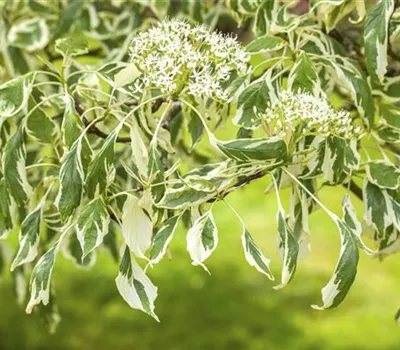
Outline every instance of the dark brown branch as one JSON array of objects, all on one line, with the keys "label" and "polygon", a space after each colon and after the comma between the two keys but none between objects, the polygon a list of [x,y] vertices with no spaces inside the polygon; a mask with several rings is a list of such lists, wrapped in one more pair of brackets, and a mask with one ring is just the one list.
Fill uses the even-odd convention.
[{"label": "dark brown branch", "polygon": [[344,184],[342,185],[346,188],[349,188],[352,193],[358,198],[362,201],[363,200],[363,196],[362,189],[352,180],[351,179],[349,184]]},{"label": "dark brown branch", "polygon": [[247,185],[253,181],[257,179],[261,178],[268,174],[269,173],[265,171],[261,171],[256,173],[249,176],[243,178],[239,180],[236,184],[231,187],[226,191],[217,196],[212,198],[207,201],[208,203],[212,203],[218,200],[220,200],[224,198],[230,193],[238,189]]}]

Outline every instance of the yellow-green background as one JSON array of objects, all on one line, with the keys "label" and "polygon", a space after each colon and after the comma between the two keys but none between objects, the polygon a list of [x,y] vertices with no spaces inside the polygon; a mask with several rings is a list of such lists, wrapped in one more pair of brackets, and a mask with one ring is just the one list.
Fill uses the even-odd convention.
[{"label": "yellow-green background", "polygon": [[[171,247],[173,256],[171,262],[166,259],[149,272],[152,279],[159,287],[159,296],[156,302],[156,310],[162,322],[157,324],[150,316],[129,308],[119,296],[114,283],[117,267],[106,252],[99,254],[97,264],[90,270],[77,270],[70,261],[60,258],[57,262],[54,275],[62,321],[56,334],[48,335],[37,317],[27,315],[17,306],[9,284],[5,280],[0,287],[0,349],[186,349],[400,349],[400,326],[394,322],[394,313],[400,305],[400,261],[398,256],[392,256],[382,262],[368,258],[362,253],[357,279],[347,298],[339,308],[322,312],[311,309],[311,304],[320,302],[320,288],[329,280],[340,250],[339,236],[334,226],[321,210],[312,215],[312,254],[299,265],[295,278],[285,289],[278,291],[272,289],[273,283],[246,263],[240,243],[240,225],[230,210],[222,203],[217,203],[214,211],[219,230],[219,246],[207,264],[211,272],[211,277],[200,267],[191,266],[185,247],[185,233],[182,228],[176,235]],[[280,264],[276,251],[275,197],[262,195],[267,179],[261,179],[228,197],[242,216],[264,253],[272,258],[272,266],[278,279]],[[338,213],[343,192],[341,188],[325,188],[320,195],[322,200]]]}]

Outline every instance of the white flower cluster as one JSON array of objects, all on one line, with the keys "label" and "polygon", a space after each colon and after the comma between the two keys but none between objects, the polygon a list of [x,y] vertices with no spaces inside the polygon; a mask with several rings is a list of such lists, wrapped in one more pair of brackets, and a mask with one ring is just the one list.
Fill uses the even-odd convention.
[{"label": "white flower cluster", "polygon": [[142,78],[136,84],[135,88],[139,90],[146,88],[158,88],[164,93],[172,95],[178,95],[182,93],[187,93],[193,96],[210,97],[224,102],[229,98],[221,85],[235,71],[241,74],[245,73],[249,56],[234,37],[215,32],[210,32],[202,25],[191,27],[189,23],[178,19],[173,19],[161,22],[144,32],[139,34],[133,38],[130,48],[131,60],[143,74]]},{"label": "white flower cluster", "polygon": [[270,131],[274,134],[286,133],[288,131],[297,131],[304,135],[309,134],[317,134],[323,136],[332,135],[345,138],[358,138],[362,132],[360,126],[354,125],[348,111],[343,110],[337,111],[332,108],[326,99],[316,97],[310,94],[301,92],[295,93],[288,91],[283,91],[276,102],[271,104],[266,110],[257,116],[263,120]]}]

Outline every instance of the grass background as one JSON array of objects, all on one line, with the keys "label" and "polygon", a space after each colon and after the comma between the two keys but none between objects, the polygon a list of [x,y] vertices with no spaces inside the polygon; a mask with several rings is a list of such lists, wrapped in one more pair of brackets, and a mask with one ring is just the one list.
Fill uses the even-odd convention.
[{"label": "grass background", "polygon": [[[240,243],[240,226],[232,212],[222,203],[217,203],[214,211],[220,234],[219,246],[208,262],[211,277],[200,267],[191,266],[185,247],[185,233],[182,228],[177,233],[171,247],[173,260],[165,259],[148,273],[159,288],[156,310],[162,322],[157,323],[147,315],[129,308],[119,296],[114,283],[118,268],[106,252],[99,253],[97,264],[90,270],[77,270],[70,261],[61,258],[57,261],[54,276],[62,321],[56,334],[48,335],[36,316],[25,315],[23,309],[16,304],[10,284],[5,280],[0,286],[0,349],[249,349],[400,349],[400,328],[394,321],[394,314],[400,303],[399,289],[400,281],[398,256],[392,256],[381,263],[362,254],[357,279],[347,298],[339,308],[322,312],[311,309],[309,305],[320,302],[320,290],[329,279],[334,268],[340,249],[340,238],[335,226],[320,209],[311,216],[312,238],[312,253],[299,265],[295,278],[285,289],[278,291],[272,289],[273,283],[246,263]],[[272,258],[272,268],[278,280],[280,270],[280,262],[276,252],[276,232],[275,215],[277,207],[275,197],[262,195],[267,179],[260,179],[228,197],[230,202],[239,211],[264,253]],[[325,188],[319,195],[330,209],[340,214],[340,205],[344,190],[335,188]],[[283,197],[286,202],[288,193],[283,192]]]}]

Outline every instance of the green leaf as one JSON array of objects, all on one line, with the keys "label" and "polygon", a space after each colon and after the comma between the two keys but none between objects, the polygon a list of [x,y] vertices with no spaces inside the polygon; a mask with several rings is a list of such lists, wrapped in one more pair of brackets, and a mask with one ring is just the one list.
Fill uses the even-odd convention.
[{"label": "green leaf", "polygon": [[283,208],[279,208],[277,216],[278,228],[278,248],[281,254],[283,261],[282,273],[281,282],[279,285],[274,287],[274,289],[280,289],[286,286],[290,281],[295,273],[299,251],[299,245],[297,240],[292,230],[289,226],[287,222],[285,213]]},{"label": "green leaf", "polygon": [[172,217],[166,220],[164,224],[157,232],[153,237],[150,252],[149,258],[151,264],[155,264],[159,262],[163,257],[173,237],[175,232],[178,225],[179,218],[181,217],[181,214]]},{"label": "green leaf", "polygon": [[125,243],[136,256],[142,258],[146,258],[145,254],[151,245],[153,230],[153,224],[151,219],[140,205],[140,200],[133,195],[127,195],[122,211],[122,225],[121,229],[123,238]]},{"label": "green leaf", "polygon": [[148,171],[148,177],[157,185],[152,185],[151,190],[154,201],[156,202],[160,201],[163,196],[165,192],[164,175],[164,170],[162,162],[160,153],[157,149],[156,145],[151,145],[150,148],[149,158]]},{"label": "green leaf", "polygon": [[22,48],[30,52],[42,49],[46,46],[50,38],[49,30],[45,20],[42,18],[35,17],[28,20],[23,21],[16,24],[12,25],[8,33],[8,40],[10,45],[17,47]]},{"label": "green leaf", "polygon": [[3,159],[3,170],[5,182],[8,190],[17,203],[21,205],[24,203],[31,194],[32,189],[28,181],[25,167],[26,159],[26,150],[24,140],[24,130],[20,127],[7,143],[4,150]]},{"label": "green leaf", "polygon": [[332,277],[326,286],[321,290],[323,306],[312,305],[313,308],[320,310],[336,307],[343,301],[347,294],[355,279],[359,257],[359,253],[357,245],[350,228],[342,221],[336,218],[336,223],[339,229],[341,237],[341,250],[339,259]]},{"label": "green leaf", "polygon": [[399,187],[399,183],[400,171],[392,164],[387,161],[382,160],[370,161],[366,166],[366,170],[369,182],[373,183],[375,185],[385,189],[396,189]]},{"label": "green leaf", "polygon": [[74,106],[74,101],[72,96],[66,95],[65,100],[66,101],[61,128],[63,140],[64,145],[69,149],[70,149],[72,145],[81,134],[84,129],[84,126]]},{"label": "green leaf", "polygon": [[211,210],[203,215],[197,218],[188,232],[186,237],[187,241],[187,249],[189,253],[192,260],[192,265],[199,265],[203,267],[207,272],[208,270],[204,264],[204,262],[212,253],[215,249],[218,243],[218,232]]},{"label": "green leaf", "polygon": [[260,160],[262,161],[286,158],[287,154],[287,147],[285,141],[278,137],[271,137],[269,138],[245,138],[228,141],[215,140],[216,146],[228,157],[232,159],[244,161]]},{"label": "green leaf", "polygon": [[374,238],[377,242],[384,238],[386,230],[392,223],[393,216],[392,215],[392,207],[386,190],[381,189],[377,186],[370,182],[366,180],[364,185],[363,192],[363,196],[365,208],[364,213],[364,218],[367,224],[372,227],[376,230]]},{"label": "green leaf", "polygon": [[271,24],[275,15],[278,6],[278,2],[274,0],[269,1],[261,1],[260,5],[257,9],[255,16],[254,26],[256,35],[259,36],[267,34],[271,31]]},{"label": "green leaf", "polygon": [[257,112],[261,112],[266,109],[270,100],[268,88],[265,79],[261,78],[263,79],[255,81],[245,88],[241,93],[238,98],[237,107],[237,111],[235,116],[233,120],[233,123],[239,126],[249,129],[255,129],[260,125],[260,121],[257,115]]},{"label": "green leaf", "polygon": [[39,260],[33,270],[30,285],[31,292],[31,296],[28,304],[26,308],[27,314],[31,313],[34,307],[39,304],[48,305],[50,298],[50,289],[52,274],[54,266],[56,254],[57,253],[58,241],[54,246],[47,251]]},{"label": "green leaf", "polygon": [[374,121],[374,100],[372,96],[372,92],[370,87],[366,79],[360,73],[346,68],[333,63],[329,61],[330,64],[334,67],[339,83],[343,85],[349,92],[352,99],[361,117],[371,126],[373,125]]},{"label": "green leaf", "polygon": [[313,94],[317,94],[320,90],[319,80],[317,72],[312,62],[304,50],[297,58],[293,67],[290,72],[288,79],[288,85],[292,91],[297,92],[299,91],[306,92]]},{"label": "green leaf", "polygon": [[35,259],[38,253],[38,247],[40,239],[40,229],[42,218],[42,213],[44,201],[38,205],[36,209],[26,216],[21,225],[19,236],[19,248],[15,258],[14,259],[11,266],[11,272],[17,267],[24,264],[31,262]]},{"label": "green leaf", "polygon": [[60,179],[60,183],[58,195],[56,200],[56,204],[60,212],[62,218],[65,219],[70,216],[79,205],[81,200],[84,180],[85,176],[82,161],[82,139],[80,138],[75,141],[70,150],[66,155],[62,163],[59,175]]},{"label": "green leaf", "polygon": [[81,55],[88,53],[88,45],[87,40],[70,37],[66,37],[68,38],[63,38],[55,40],[55,50],[64,57],[71,57]]},{"label": "green leaf", "polygon": [[62,36],[66,33],[70,31],[74,23],[80,16],[83,8],[86,3],[85,1],[72,1],[65,7],[62,10],[58,17],[57,26],[55,33],[55,37],[58,38]]},{"label": "green leaf", "polygon": [[242,244],[247,262],[252,266],[256,267],[256,270],[265,275],[271,280],[273,281],[274,279],[269,267],[270,259],[266,258],[262,253],[255,243],[253,238],[247,229],[243,224],[243,232],[241,237],[242,239]]},{"label": "green leaf", "polygon": [[[31,112],[27,120],[27,133],[38,141],[45,143],[52,143],[54,140],[54,134],[56,129],[56,125],[54,123],[46,114],[41,108],[37,108],[32,112]],[[28,102],[29,110],[32,110],[36,103],[35,98],[31,95]]]},{"label": "green leaf", "polygon": [[123,125],[119,125],[112,133],[108,135],[98,153],[94,157],[89,167],[86,182],[86,192],[89,198],[93,199],[95,195],[104,193],[107,187],[112,181],[115,175],[114,160],[114,145],[121,127]]},{"label": "green leaf", "polygon": [[77,237],[80,243],[82,251],[82,260],[87,257],[89,253],[90,253],[103,242],[103,238],[108,232],[108,228],[110,219],[105,202],[104,202],[103,198],[99,197],[90,202],[80,214],[77,221],[76,228]]},{"label": "green leaf", "polygon": [[5,182],[4,178],[0,179],[0,239],[6,239],[13,226],[11,218],[10,207],[11,203],[10,199]]},{"label": "green leaf", "polygon": [[28,98],[31,92],[34,75],[30,73],[19,77],[0,85],[0,121],[6,118],[11,117],[16,115],[25,109],[27,104]]},{"label": "green leaf", "polygon": [[141,267],[137,263],[132,256],[128,248],[126,248],[123,255],[120,266],[118,275],[116,279],[116,284],[119,292],[125,301],[128,303],[130,307],[140,310],[152,316],[155,320],[159,322],[158,316],[154,313],[154,302],[157,296],[157,288],[146,275]]},{"label": "green leaf", "polygon": [[134,63],[131,63],[117,73],[114,78],[114,87],[118,89],[119,88],[128,84],[130,84],[136,80],[141,74],[141,71],[139,70],[138,69]]},{"label": "green leaf", "polygon": [[204,134],[204,126],[201,120],[197,114],[191,108],[189,114],[190,116],[190,120],[188,124],[188,128],[190,133],[191,139],[191,150],[194,147]]},{"label": "green leaf", "polygon": [[367,69],[372,78],[382,81],[382,80],[387,70],[388,59],[387,61],[388,37],[388,32],[389,22],[395,6],[393,0],[380,0],[374,7],[367,17],[366,20],[364,32],[364,39],[365,55],[367,59]]},{"label": "green leaf", "polygon": [[335,184],[339,184],[347,181],[351,175],[351,173],[359,167],[360,157],[356,147],[356,141],[352,140],[346,140],[336,137],[331,136],[327,138],[323,146],[325,152],[322,167],[323,175],[328,184],[334,185]]},{"label": "green leaf", "polygon": [[160,202],[156,203],[157,207],[169,209],[184,209],[195,206],[205,202],[213,197],[215,194],[210,192],[198,191],[192,188],[186,186],[182,186],[177,188],[168,188],[165,193]]},{"label": "green leaf", "polygon": [[282,38],[269,35],[264,35],[260,37],[258,37],[247,45],[247,51],[251,53],[258,53],[268,51],[275,51],[280,49],[287,45],[288,43],[284,40]]}]

